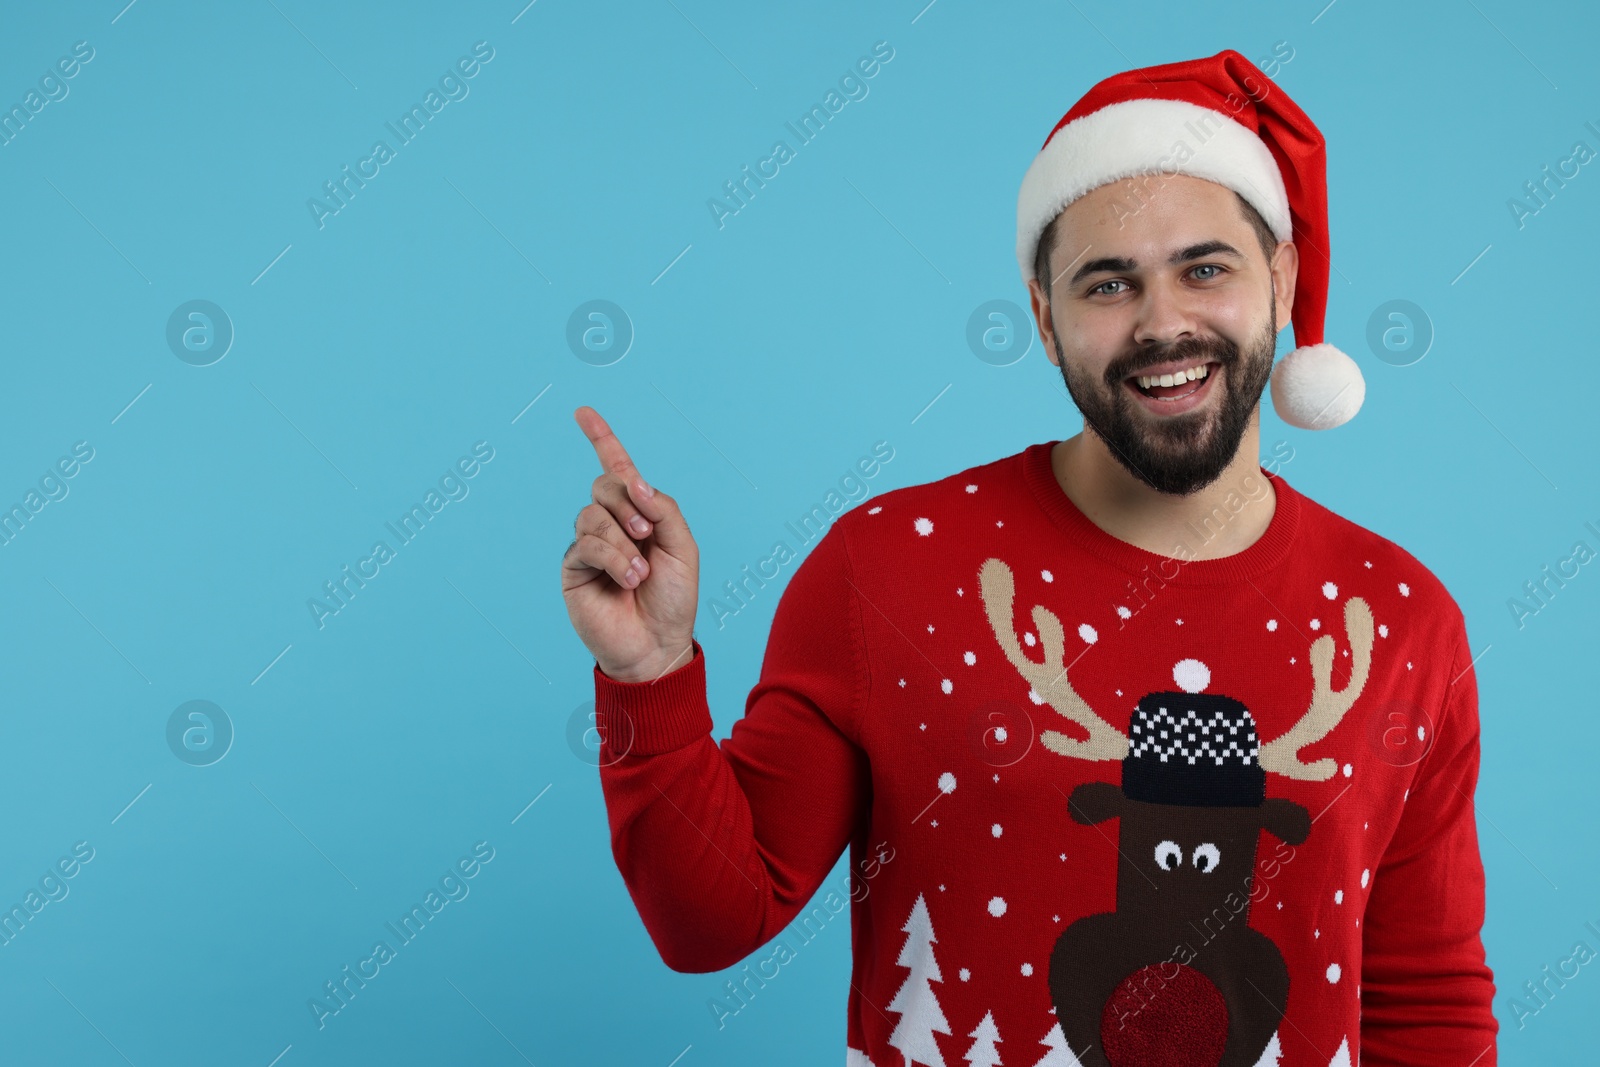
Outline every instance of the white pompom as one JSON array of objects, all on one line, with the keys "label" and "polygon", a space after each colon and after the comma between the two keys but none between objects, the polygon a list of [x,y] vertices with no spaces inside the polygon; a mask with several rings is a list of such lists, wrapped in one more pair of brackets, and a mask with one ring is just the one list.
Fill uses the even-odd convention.
[{"label": "white pompom", "polygon": [[1286,423],[1302,429],[1317,430],[1332,428],[1344,424],[1357,413],[1365,397],[1365,383],[1359,367],[1353,359],[1332,345],[1321,343],[1294,349],[1276,364],[1271,376],[1271,395],[1275,410]]},{"label": "white pompom", "polygon": [[1176,662],[1173,671],[1173,678],[1183,691],[1193,693],[1202,692],[1212,679],[1209,669],[1201,660],[1187,658]]}]

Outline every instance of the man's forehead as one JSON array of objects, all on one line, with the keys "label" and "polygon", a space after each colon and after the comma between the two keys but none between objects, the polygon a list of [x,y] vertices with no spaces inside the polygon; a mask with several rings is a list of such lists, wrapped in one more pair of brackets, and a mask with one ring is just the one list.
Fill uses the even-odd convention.
[{"label": "man's forehead", "polygon": [[1189,175],[1158,173],[1116,180],[1097,187],[1077,199],[1064,210],[1071,224],[1092,225],[1103,228],[1107,223],[1122,229],[1140,215],[1156,216],[1168,223],[1176,216],[1196,214],[1238,216],[1233,207],[1238,195],[1225,185]]},{"label": "man's forehead", "polygon": [[1232,191],[1209,182],[1198,182],[1217,191],[1215,196],[1194,189],[1180,199],[1175,195],[1164,203],[1151,199],[1136,201],[1118,196],[1117,182],[1102,186],[1069,205],[1056,219],[1053,234],[1057,270],[1091,253],[1094,258],[1115,257],[1134,260],[1146,267],[1168,262],[1181,251],[1208,242],[1223,241],[1240,250],[1249,242],[1250,226],[1235,203],[1237,198]]}]

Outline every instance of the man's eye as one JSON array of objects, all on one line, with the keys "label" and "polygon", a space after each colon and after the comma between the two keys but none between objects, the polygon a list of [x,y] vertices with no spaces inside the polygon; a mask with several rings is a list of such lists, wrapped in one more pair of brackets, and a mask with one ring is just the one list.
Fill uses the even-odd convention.
[{"label": "man's eye", "polygon": [[[1219,265],[1201,265],[1195,268],[1196,271],[1216,271],[1220,273],[1222,269]],[[1210,275],[1200,278],[1200,280],[1210,280],[1218,275]]]},{"label": "man's eye", "polygon": [[1105,286],[1112,285],[1124,285],[1125,283],[1119,280],[1113,279],[1098,285],[1091,289],[1091,294],[1105,291]]}]

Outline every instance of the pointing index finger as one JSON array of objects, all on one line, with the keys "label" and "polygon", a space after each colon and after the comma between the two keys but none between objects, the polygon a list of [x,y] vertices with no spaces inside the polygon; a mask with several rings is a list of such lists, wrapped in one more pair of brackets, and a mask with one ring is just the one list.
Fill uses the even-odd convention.
[{"label": "pointing index finger", "polygon": [[575,409],[574,417],[594,448],[604,471],[619,476],[631,491],[635,488],[630,482],[643,480],[636,467],[620,441],[600,414],[592,407],[585,405]]}]

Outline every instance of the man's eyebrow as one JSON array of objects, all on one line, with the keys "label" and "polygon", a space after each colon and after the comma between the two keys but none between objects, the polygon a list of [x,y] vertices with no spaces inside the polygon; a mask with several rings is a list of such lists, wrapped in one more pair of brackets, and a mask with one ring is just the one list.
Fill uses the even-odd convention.
[{"label": "man's eyebrow", "polygon": [[[1173,253],[1168,260],[1169,265],[1176,266],[1195,259],[1218,255],[1227,255],[1240,259],[1246,258],[1236,248],[1222,240],[1212,239],[1188,246]],[[1134,259],[1123,257],[1103,257],[1085,262],[1074,274],[1069,284],[1074,285],[1092,275],[1100,273],[1126,273],[1138,270],[1138,264]]]}]

